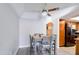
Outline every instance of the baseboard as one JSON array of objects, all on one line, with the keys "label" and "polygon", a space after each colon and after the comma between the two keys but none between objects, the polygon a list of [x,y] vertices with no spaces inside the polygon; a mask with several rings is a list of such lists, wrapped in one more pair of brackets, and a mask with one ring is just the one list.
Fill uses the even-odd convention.
[{"label": "baseboard", "polygon": [[20,48],[29,47],[31,46],[23,45],[21,46],[18,47]]}]

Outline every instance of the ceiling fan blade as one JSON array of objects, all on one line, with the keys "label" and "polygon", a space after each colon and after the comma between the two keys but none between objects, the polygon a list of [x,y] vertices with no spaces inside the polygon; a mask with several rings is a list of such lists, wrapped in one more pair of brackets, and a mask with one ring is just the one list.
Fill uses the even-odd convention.
[{"label": "ceiling fan blade", "polygon": [[55,11],[55,10],[59,10],[59,8],[54,8],[52,9],[48,9],[48,12]]}]

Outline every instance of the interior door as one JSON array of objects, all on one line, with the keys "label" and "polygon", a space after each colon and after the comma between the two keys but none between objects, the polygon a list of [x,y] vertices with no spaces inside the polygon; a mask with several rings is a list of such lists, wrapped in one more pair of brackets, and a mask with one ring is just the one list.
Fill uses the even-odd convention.
[{"label": "interior door", "polygon": [[65,44],[65,21],[61,20],[63,21],[60,21],[59,26],[60,26],[59,33],[59,46],[64,46]]},{"label": "interior door", "polygon": [[49,38],[52,34],[52,31],[53,23],[51,22],[50,21],[47,25],[47,35]]}]

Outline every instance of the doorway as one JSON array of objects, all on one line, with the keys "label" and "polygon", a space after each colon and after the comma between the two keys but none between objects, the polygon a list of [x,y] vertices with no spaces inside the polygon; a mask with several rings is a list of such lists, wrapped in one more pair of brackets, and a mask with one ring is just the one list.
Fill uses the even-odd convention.
[{"label": "doorway", "polygon": [[75,37],[76,39],[75,33],[77,30],[76,26],[77,27],[76,25],[78,24],[76,22],[70,21],[66,19],[60,19],[59,22],[59,49],[61,49],[61,51],[66,51],[62,53],[67,53],[68,56],[68,54],[72,55],[70,54],[75,54],[75,47],[76,43],[75,42]]},{"label": "doorway", "polygon": [[59,45],[60,47],[65,46],[70,46],[73,45],[71,46],[75,45],[75,41],[74,38],[76,38],[75,33],[77,31],[76,26],[77,23],[72,21],[68,21],[65,19],[60,19],[59,24],[59,28],[60,26],[59,32],[60,36],[59,37]]}]

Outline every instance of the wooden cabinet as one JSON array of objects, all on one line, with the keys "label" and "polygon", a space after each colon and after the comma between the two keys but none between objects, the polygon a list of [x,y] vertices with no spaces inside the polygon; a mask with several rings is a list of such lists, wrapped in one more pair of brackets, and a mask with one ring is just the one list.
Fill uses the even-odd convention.
[{"label": "wooden cabinet", "polygon": [[60,27],[59,32],[59,46],[64,46],[65,44],[65,21],[63,20],[59,22],[59,29]]},{"label": "wooden cabinet", "polygon": [[79,38],[74,39],[76,40],[76,48],[75,49],[76,55],[79,55]]},{"label": "wooden cabinet", "polygon": [[77,22],[76,25],[76,29],[79,30],[79,22]]}]

